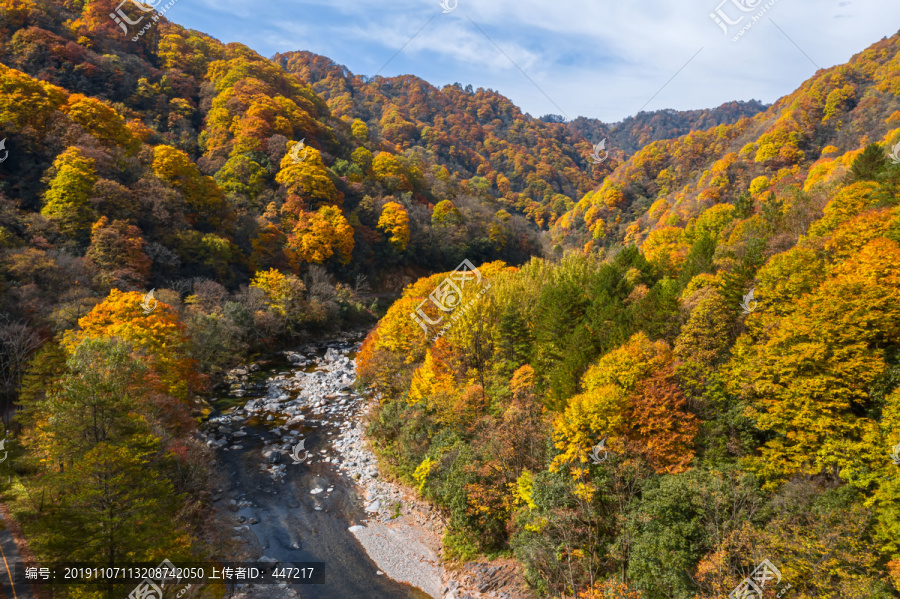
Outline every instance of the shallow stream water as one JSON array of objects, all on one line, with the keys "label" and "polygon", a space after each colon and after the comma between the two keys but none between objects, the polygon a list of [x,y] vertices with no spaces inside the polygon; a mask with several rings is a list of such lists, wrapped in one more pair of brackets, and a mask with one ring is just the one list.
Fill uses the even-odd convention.
[{"label": "shallow stream water", "polygon": [[[283,562],[325,562],[324,583],[319,585],[290,585],[298,596],[307,599],[422,599],[430,597],[418,589],[395,581],[382,574],[347,527],[364,520],[363,500],[358,494],[352,480],[339,472],[334,464],[318,460],[313,463],[294,464],[288,455],[283,477],[276,480],[260,466],[268,463],[262,453],[267,438],[271,444],[271,431],[280,421],[268,422],[263,418],[235,418],[231,426],[236,430],[246,426],[236,449],[233,443],[215,450],[222,478],[227,483],[213,499],[221,517],[228,518],[251,555],[270,558]],[[329,449],[331,440],[337,436],[341,422],[358,417],[358,410],[348,406],[347,410],[324,418],[304,408],[305,422],[282,427],[281,431],[296,430],[305,441],[306,449],[322,458],[321,451]],[[264,384],[261,390],[239,399],[227,398],[211,401],[216,410],[210,417],[215,418],[266,393]],[[311,367],[293,367],[284,363],[273,365],[254,375],[252,381],[280,375],[292,376],[296,370],[311,371]],[[347,347],[346,343],[319,345],[318,355],[322,356],[328,347]],[[310,493],[313,489],[333,488],[330,492]]]}]

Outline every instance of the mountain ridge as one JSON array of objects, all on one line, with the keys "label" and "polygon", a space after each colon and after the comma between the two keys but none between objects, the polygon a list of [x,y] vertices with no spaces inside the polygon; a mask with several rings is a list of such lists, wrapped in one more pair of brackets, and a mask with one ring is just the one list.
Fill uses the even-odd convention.
[{"label": "mountain ridge", "polygon": [[[815,164],[827,146],[847,152],[865,145],[870,138],[883,139],[890,135],[900,105],[891,94],[896,84],[896,50],[900,35],[895,34],[854,55],[847,64],[820,70],[795,90],[779,99],[764,111],[749,119],[675,139],[648,144],[607,177],[599,188],[584,196],[574,208],[557,222],[552,233],[557,241],[572,246],[602,242],[629,244],[644,239],[663,219],[671,226],[684,226],[698,214],[696,206],[708,207],[722,198],[733,204],[750,186],[752,180],[766,177],[770,187],[787,177],[801,177]],[[709,144],[706,151],[694,146],[699,138]],[[686,170],[678,163],[686,155],[691,167]],[[705,171],[699,180],[694,175],[697,169]],[[607,224],[612,223],[609,228],[614,234],[606,237]],[[652,209],[656,216],[641,211]]]}]

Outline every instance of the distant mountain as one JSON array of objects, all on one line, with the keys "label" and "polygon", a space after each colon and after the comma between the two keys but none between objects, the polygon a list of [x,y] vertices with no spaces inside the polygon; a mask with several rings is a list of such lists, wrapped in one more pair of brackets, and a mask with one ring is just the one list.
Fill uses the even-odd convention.
[{"label": "distant mountain", "polygon": [[768,107],[755,99],[748,102],[740,101],[729,102],[713,109],[678,111],[670,109],[647,112],[641,111],[637,115],[612,124],[605,124],[598,120],[579,116],[568,124],[570,130],[589,140],[598,140],[608,137],[610,147],[620,149],[628,157],[653,141],[676,138],[694,131],[701,131],[724,124],[734,124],[742,118],[754,116]]},{"label": "distant mountain", "polygon": [[[615,168],[597,189],[585,194],[571,211],[555,222],[551,235],[561,246],[588,247],[641,243],[656,231],[673,236],[672,227],[685,228],[705,210],[717,204],[758,203],[764,191],[800,186],[809,173],[824,161],[884,138],[900,124],[900,101],[897,96],[900,77],[897,62],[900,39],[897,35],[877,42],[845,64],[821,70],[798,89],[756,115],[677,137],[650,142]],[[741,105],[731,108],[721,107],[728,114],[738,114]],[[638,127],[632,127],[628,139]],[[614,129],[608,135],[614,140]]]},{"label": "distant mountain", "polygon": [[644,113],[611,126],[583,116],[565,125],[561,116],[549,115],[536,119],[522,112],[509,99],[492,90],[454,84],[438,88],[417,77],[409,75],[388,78],[359,76],[324,56],[302,51],[274,55],[273,60],[311,85],[326,102],[334,115],[347,119],[361,119],[399,152],[422,146],[433,161],[544,227],[551,225],[573,200],[588,192],[610,172],[611,163],[595,165],[590,158],[591,145],[609,137],[612,157],[623,160],[649,142],[753,116],[765,108],[760,102],[733,102],[714,109],[683,112],[667,111]]}]

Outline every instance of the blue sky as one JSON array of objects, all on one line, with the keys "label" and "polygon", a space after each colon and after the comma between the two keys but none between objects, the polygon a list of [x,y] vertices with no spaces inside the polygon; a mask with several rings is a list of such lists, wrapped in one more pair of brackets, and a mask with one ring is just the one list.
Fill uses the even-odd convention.
[{"label": "blue sky", "polygon": [[[439,0],[396,0],[388,3],[354,0],[179,0],[165,15],[179,24],[208,33],[224,42],[241,42],[265,56],[293,50],[306,50],[326,56],[358,74],[391,76],[412,73],[437,86],[455,82],[498,90],[535,117],[551,112],[572,118],[581,115],[612,122],[644,110],[707,108],[732,100],[758,99],[768,103],[794,90],[820,68],[841,64],[882,37],[894,35],[900,26],[900,2],[894,0],[556,0],[443,0],[451,11],[444,13]],[[752,26],[736,41],[731,40],[747,24]],[[718,26],[710,14],[716,14],[728,33]]]}]

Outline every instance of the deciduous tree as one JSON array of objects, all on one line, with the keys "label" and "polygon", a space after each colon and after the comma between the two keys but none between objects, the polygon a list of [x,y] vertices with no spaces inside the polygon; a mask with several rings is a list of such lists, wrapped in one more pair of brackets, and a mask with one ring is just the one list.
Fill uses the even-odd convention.
[{"label": "deciduous tree", "polygon": [[405,251],[410,239],[409,219],[407,211],[403,206],[395,202],[389,202],[384,205],[377,227],[389,235],[388,241],[397,251],[401,252]]},{"label": "deciduous tree", "polygon": [[289,240],[289,246],[303,261],[317,264],[321,264],[336,255],[339,262],[346,265],[350,262],[354,245],[353,229],[338,207],[332,206],[323,206],[315,212],[301,212],[298,216],[297,223]]},{"label": "deciduous tree", "polygon": [[44,195],[44,205],[41,214],[56,223],[63,234],[73,238],[86,237],[93,219],[93,213],[90,204],[91,191],[98,178],[95,171],[95,160],[84,156],[78,147],[69,147],[55,159],[51,172],[52,176],[49,186]]}]

